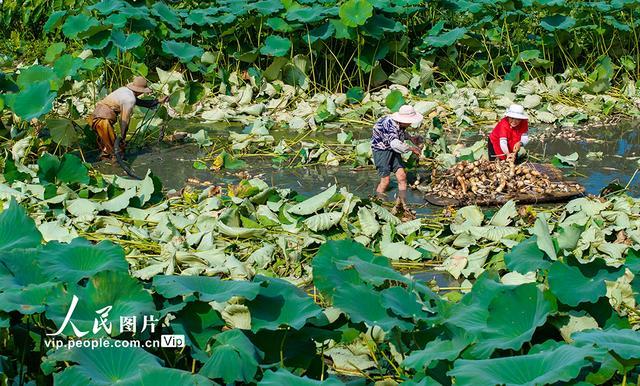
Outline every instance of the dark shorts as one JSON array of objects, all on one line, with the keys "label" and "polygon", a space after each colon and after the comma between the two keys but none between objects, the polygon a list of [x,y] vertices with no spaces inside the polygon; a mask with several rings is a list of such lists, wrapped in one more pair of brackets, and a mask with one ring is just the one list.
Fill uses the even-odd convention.
[{"label": "dark shorts", "polygon": [[375,166],[380,177],[385,177],[389,176],[392,172],[395,173],[399,168],[405,168],[400,154],[391,150],[373,150],[373,157]]}]

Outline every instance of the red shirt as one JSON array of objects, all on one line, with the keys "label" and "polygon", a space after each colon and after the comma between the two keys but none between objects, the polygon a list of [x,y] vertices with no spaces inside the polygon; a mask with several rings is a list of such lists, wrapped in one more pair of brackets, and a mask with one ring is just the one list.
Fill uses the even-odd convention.
[{"label": "red shirt", "polygon": [[515,144],[521,141],[521,136],[528,132],[528,120],[522,120],[516,128],[512,128],[509,123],[507,117],[503,117],[498,123],[489,135],[489,140],[491,141],[494,151],[498,158],[504,160],[506,157],[500,147],[500,138],[506,138],[507,140],[509,152],[513,152],[513,148]]}]

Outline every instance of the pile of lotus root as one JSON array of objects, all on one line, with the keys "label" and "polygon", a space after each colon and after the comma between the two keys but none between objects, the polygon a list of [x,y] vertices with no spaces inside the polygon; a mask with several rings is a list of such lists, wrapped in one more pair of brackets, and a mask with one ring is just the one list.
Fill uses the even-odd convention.
[{"label": "pile of lotus root", "polygon": [[534,168],[525,164],[517,165],[509,161],[489,161],[485,159],[473,162],[463,161],[442,172],[434,170],[432,174],[431,185],[420,190],[442,197],[460,200],[494,197],[498,195],[512,196],[521,195],[542,195],[559,192],[567,192],[580,188],[577,184],[552,181],[546,175],[541,173]]}]

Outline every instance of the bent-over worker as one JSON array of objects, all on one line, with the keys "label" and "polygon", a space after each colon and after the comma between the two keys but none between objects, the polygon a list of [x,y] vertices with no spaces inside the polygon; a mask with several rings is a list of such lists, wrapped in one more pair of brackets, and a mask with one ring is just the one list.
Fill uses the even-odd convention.
[{"label": "bent-over worker", "polygon": [[524,155],[518,155],[525,152],[523,148],[529,141],[528,132],[528,116],[525,114],[523,106],[516,104],[512,104],[507,110],[504,116],[498,123],[489,135],[488,142],[488,151],[490,160],[500,159],[501,160],[509,159],[518,162],[524,160]]},{"label": "bent-over worker", "polygon": [[[380,177],[380,181],[376,189],[377,195],[384,195],[390,183],[390,173],[395,173],[398,183],[398,198],[404,203],[407,187],[407,178],[401,156],[404,153],[412,152],[420,158],[422,151],[418,148],[421,138],[408,135],[405,130],[411,125],[421,123],[424,117],[415,111],[413,107],[409,105],[404,105],[400,107],[399,111],[381,118],[374,124],[372,135],[372,148],[374,163]],[[416,146],[410,146],[404,142],[408,139]]]},{"label": "bent-over worker", "polygon": [[133,110],[136,105],[147,108],[151,108],[156,107],[159,103],[163,103],[169,98],[165,97],[157,100],[142,100],[137,98],[141,95],[151,93],[151,89],[147,87],[147,82],[145,78],[138,76],[130,83],[125,86],[119,88],[108,95],[104,99],[97,103],[94,112],[89,118],[92,129],[96,132],[98,145],[101,151],[101,157],[111,157],[114,153],[114,143],[116,137],[114,127],[119,113],[120,116],[121,148],[124,151],[126,135]]}]

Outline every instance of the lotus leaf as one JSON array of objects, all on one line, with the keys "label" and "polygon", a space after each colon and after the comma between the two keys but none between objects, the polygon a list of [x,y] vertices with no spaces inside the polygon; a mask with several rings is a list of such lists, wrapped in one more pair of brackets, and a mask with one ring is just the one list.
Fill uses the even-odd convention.
[{"label": "lotus leaf", "polygon": [[173,40],[162,41],[162,47],[164,52],[177,58],[183,63],[191,62],[194,58],[203,56],[204,51],[202,48],[196,47],[188,43],[180,42]]},{"label": "lotus leaf", "polygon": [[323,312],[306,293],[289,283],[281,279],[258,276],[253,281],[260,283],[261,287],[258,295],[246,304],[249,309],[251,316],[251,327],[254,332],[258,332],[262,329],[275,330],[284,326],[288,326],[297,330],[303,327],[309,319],[317,317]]},{"label": "lotus leaf", "polygon": [[59,26],[62,22],[64,18],[67,14],[67,11],[59,10],[57,11],[53,11],[50,15],[48,19],[43,28],[44,32],[48,33]]},{"label": "lotus leaf", "polygon": [[117,47],[123,51],[131,50],[132,49],[138,47],[143,43],[144,39],[140,34],[134,33],[126,35],[120,30],[114,30],[111,35],[111,39],[116,47]]},{"label": "lotus leaf", "polygon": [[67,37],[71,39],[77,38],[79,34],[89,31],[91,28],[99,26],[100,22],[96,19],[90,16],[83,14],[77,14],[79,15],[70,16],[68,17],[62,27],[62,31],[65,35]]},{"label": "lotus leaf", "polygon": [[569,16],[561,15],[555,15],[549,16],[543,18],[540,23],[541,27],[550,32],[554,32],[558,30],[569,30],[575,25],[576,21],[575,19]]},{"label": "lotus leaf", "polygon": [[76,364],[67,367],[61,372],[54,375],[54,383],[76,385],[83,384],[102,385],[107,386],[115,383],[132,384],[142,384],[143,373],[139,369],[160,368],[163,362],[158,358],[141,348],[123,347],[117,347],[112,341],[109,346],[93,349],[89,347],[68,349],[64,349],[49,355],[48,360],[71,362]]},{"label": "lotus leaf", "polygon": [[0,251],[7,251],[19,248],[31,248],[39,246],[41,242],[41,235],[37,229],[34,221],[28,215],[24,208],[17,204],[16,199],[11,199],[8,208],[4,210],[0,213]]},{"label": "lotus leaf", "polygon": [[199,373],[210,378],[221,379],[228,384],[238,381],[246,383],[254,379],[258,368],[259,361],[263,355],[244,334],[239,330],[235,329],[220,333],[215,338],[215,342],[212,347],[211,356],[201,369]]},{"label": "lotus leaf", "polygon": [[162,2],[157,2],[153,4],[152,13],[168,24],[173,28],[177,30],[181,29],[181,20],[177,13],[173,9]]},{"label": "lotus leaf", "polygon": [[468,343],[461,339],[442,339],[438,338],[426,344],[425,349],[413,351],[410,355],[406,357],[402,363],[403,367],[414,369],[420,372],[429,367],[432,362],[441,360],[452,361],[458,358],[459,354],[467,347]]},{"label": "lotus leaf", "polygon": [[508,269],[523,274],[530,272],[534,272],[540,269],[545,269],[551,265],[551,262],[544,259],[544,252],[538,247],[536,235],[529,238],[523,241],[503,256]]},{"label": "lotus leaf", "polygon": [[468,32],[467,28],[459,27],[441,34],[433,36],[431,35],[425,37],[425,42],[428,46],[435,47],[446,47],[454,45],[460,39]]},{"label": "lotus leaf", "polygon": [[265,45],[260,48],[260,53],[264,55],[279,57],[286,56],[289,52],[291,48],[291,42],[288,38],[271,35],[265,39]]},{"label": "lotus leaf", "polygon": [[309,215],[314,213],[326,206],[326,205],[336,193],[337,189],[336,185],[332,185],[324,191],[314,196],[309,198],[302,202],[289,208],[288,212],[293,214],[304,215]]},{"label": "lotus leaf", "polygon": [[227,281],[221,280],[215,277],[183,276],[166,276],[158,275],[153,278],[153,285],[157,292],[168,298],[172,298],[178,296],[187,296],[195,294],[202,301],[210,301],[223,302],[234,296],[241,296],[250,300],[255,298],[258,294],[260,290],[260,284],[240,281]]},{"label": "lotus leaf", "polygon": [[533,386],[543,384],[551,384],[559,382],[568,382],[577,377],[582,369],[592,364],[587,358],[593,355],[593,350],[589,348],[581,348],[568,345],[562,345],[557,348],[530,355],[515,356],[480,360],[457,360],[454,364],[453,370],[449,371],[448,375],[455,377],[456,385],[493,386],[497,384]]},{"label": "lotus leaf", "polygon": [[15,95],[11,103],[11,106],[14,112],[23,119],[28,121],[34,118],[38,118],[47,113],[52,109],[54,100],[57,94],[50,92],[50,82],[46,81],[33,83],[19,93]]},{"label": "lotus leaf", "polygon": [[405,104],[405,100],[401,92],[397,90],[394,90],[389,93],[385,99],[385,105],[393,112],[394,112],[398,111],[401,106]]},{"label": "lotus leaf", "polygon": [[320,213],[312,216],[304,220],[305,225],[314,232],[318,232],[322,231],[327,230],[337,225],[342,217],[342,212],[331,212],[327,213]]},{"label": "lotus leaf", "polygon": [[339,11],[340,20],[348,27],[357,27],[364,24],[373,14],[373,7],[368,0],[348,0],[340,6]]},{"label": "lotus leaf", "polygon": [[109,241],[102,241],[95,245],[84,239],[78,238],[67,244],[55,242],[50,242],[44,247],[43,251],[40,255],[44,272],[56,279],[63,282],[72,283],[78,282],[81,279],[89,277],[99,272],[109,270],[116,272],[128,273],[128,265],[124,258],[124,252],[120,246],[116,245]]},{"label": "lotus leaf", "polygon": [[583,345],[587,346],[591,344],[614,353],[625,361],[633,361],[636,365],[640,359],[640,332],[630,329],[617,329],[597,330],[593,330],[578,332],[572,335],[576,345]]},{"label": "lotus leaf", "polygon": [[333,377],[326,378],[322,381],[311,379],[305,376],[300,377],[291,373],[283,368],[278,368],[277,372],[270,370],[265,372],[264,376],[258,384],[261,386],[277,386],[294,384],[298,386],[342,386],[345,384],[338,379]]}]

